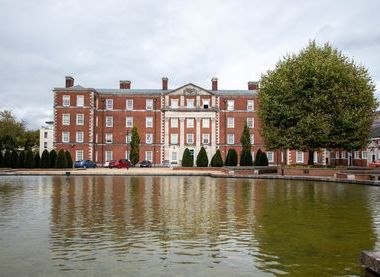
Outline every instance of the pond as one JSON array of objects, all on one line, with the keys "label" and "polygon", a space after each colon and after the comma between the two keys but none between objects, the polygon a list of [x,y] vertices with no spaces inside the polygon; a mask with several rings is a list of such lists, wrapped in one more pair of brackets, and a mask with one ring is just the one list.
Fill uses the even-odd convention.
[{"label": "pond", "polygon": [[196,177],[70,177],[0,177],[0,276],[211,276],[276,276],[280,275],[299,276],[360,276],[362,272],[358,259],[361,250],[372,250],[379,247],[380,231],[380,188],[367,186],[331,183],[281,180],[261,180]]}]

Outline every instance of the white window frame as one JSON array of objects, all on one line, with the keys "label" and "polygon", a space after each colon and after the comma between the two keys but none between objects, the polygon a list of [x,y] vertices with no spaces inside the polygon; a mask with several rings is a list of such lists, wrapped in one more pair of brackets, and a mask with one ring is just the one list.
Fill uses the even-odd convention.
[{"label": "white window frame", "polygon": [[253,127],[254,129],[254,118],[252,117],[248,117],[247,120],[247,124],[248,128],[252,129]]},{"label": "white window frame", "polygon": [[251,145],[254,145],[255,141],[255,137],[254,134],[250,134],[250,141]]},{"label": "white window frame", "polygon": [[125,152],[125,159],[128,160],[129,160],[130,156],[130,152],[131,151],[127,150]]},{"label": "white window frame", "polygon": [[273,163],[274,161],[274,152],[272,151],[268,151],[266,152],[268,160],[269,163]]},{"label": "white window frame", "polygon": [[171,118],[170,123],[170,127],[173,128],[178,128],[178,118]]},{"label": "white window frame", "polygon": [[227,144],[230,144],[231,145],[235,143],[235,135],[233,133],[229,133],[228,135],[227,133]]},{"label": "white window frame", "polygon": [[76,149],[75,154],[76,161],[79,161],[84,159],[84,155],[83,150],[77,150]]},{"label": "white window frame", "polygon": [[105,118],[106,122],[106,127],[113,127],[113,116],[106,116],[106,120]]},{"label": "white window frame", "polygon": [[69,126],[70,124],[70,114],[62,114],[62,125],[66,125]]},{"label": "white window frame", "polygon": [[113,159],[113,151],[111,151],[107,150],[106,152],[105,150],[105,155],[106,161],[114,160]]},{"label": "white window frame", "polygon": [[62,106],[67,107],[71,106],[70,105],[70,95],[63,95],[62,98]]},{"label": "white window frame", "polygon": [[227,117],[227,128],[234,128],[235,127],[234,124],[235,126],[234,121],[234,117]]},{"label": "white window frame", "polygon": [[368,159],[368,155],[367,151],[362,151],[362,159]]},{"label": "white window frame", "polygon": [[132,138],[132,134],[130,133],[129,132],[126,136],[126,144],[129,144],[130,143]]},{"label": "white window frame", "polygon": [[84,124],[84,114],[76,114],[76,125],[83,126]]},{"label": "white window frame", "polygon": [[296,153],[296,163],[304,163],[304,152],[297,150]]},{"label": "white window frame", "polygon": [[202,105],[203,109],[209,109],[210,107],[210,99],[203,99],[202,101]]},{"label": "white window frame", "polygon": [[153,110],[153,99],[146,99],[146,110]]},{"label": "white window frame", "polygon": [[106,108],[105,106],[106,110],[112,110],[113,108],[113,99],[107,99],[105,100]]},{"label": "white window frame", "polygon": [[131,111],[133,110],[133,99],[126,99],[126,110]]},{"label": "white window frame", "polygon": [[354,154],[354,159],[360,159],[359,155],[359,151],[355,151]]},{"label": "white window frame", "polygon": [[346,151],[341,151],[341,159],[346,159]]},{"label": "white window frame", "polygon": [[145,151],[145,160],[147,160],[151,162],[153,161],[153,151]]},{"label": "white window frame", "polygon": [[47,147],[47,142],[45,140],[44,145],[44,149],[48,148]]},{"label": "white window frame", "polygon": [[176,151],[172,151],[171,154],[171,160],[174,161],[178,161],[178,152]]},{"label": "white window frame", "polygon": [[203,118],[202,121],[202,128],[210,128],[210,119],[208,118]]},{"label": "white window frame", "polygon": [[170,144],[177,145],[178,145],[178,133],[172,133],[170,136]]},{"label": "white window frame", "polygon": [[234,107],[235,101],[233,100],[227,100],[227,111],[234,111]]},{"label": "white window frame", "polygon": [[132,128],[133,126],[133,117],[131,116],[127,116],[126,119],[126,127],[128,128]]},{"label": "white window frame", "polygon": [[171,100],[170,104],[171,108],[175,108],[174,109],[178,108],[179,102],[179,100],[177,99],[171,99],[170,102]]},{"label": "white window frame", "polygon": [[146,133],[146,137],[145,140],[146,144],[153,144],[153,134],[151,133]]},{"label": "white window frame", "polygon": [[247,100],[247,111],[254,111],[254,100]]},{"label": "white window frame", "polygon": [[81,143],[83,143],[84,139],[84,132],[82,131],[77,131],[76,134],[76,142]]},{"label": "white window frame", "polygon": [[186,124],[187,128],[194,128],[194,118],[187,118],[186,120]]},{"label": "white window frame", "polygon": [[193,145],[194,143],[194,134],[192,133],[187,133],[186,138],[186,143],[189,145]]},{"label": "white window frame", "polygon": [[190,108],[194,108],[195,103],[195,99],[193,98],[189,98],[191,99],[186,99],[187,103],[186,101],[187,105],[186,104],[187,108],[192,109]]},{"label": "white window frame", "polygon": [[77,95],[76,100],[77,107],[84,107],[84,95]]},{"label": "white window frame", "polygon": [[153,117],[146,117],[146,128],[153,128]]},{"label": "white window frame", "polygon": [[203,134],[202,135],[202,144],[203,144],[207,145],[210,144],[210,134],[206,133],[208,134],[205,133]]},{"label": "white window frame", "polygon": [[70,142],[70,132],[69,132],[66,131],[62,132],[62,142],[66,143]]},{"label": "white window frame", "polygon": [[339,159],[340,158],[339,151],[336,151],[335,154],[335,159]]},{"label": "white window frame", "polygon": [[105,143],[108,144],[113,143],[113,133],[106,133],[105,136]]}]

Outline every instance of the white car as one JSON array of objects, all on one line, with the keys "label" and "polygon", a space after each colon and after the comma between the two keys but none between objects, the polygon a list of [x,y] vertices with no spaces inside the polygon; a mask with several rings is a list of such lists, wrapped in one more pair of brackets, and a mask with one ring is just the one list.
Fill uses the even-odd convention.
[{"label": "white car", "polygon": [[110,161],[106,161],[103,166],[104,167],[108,168],[110,163]]}]

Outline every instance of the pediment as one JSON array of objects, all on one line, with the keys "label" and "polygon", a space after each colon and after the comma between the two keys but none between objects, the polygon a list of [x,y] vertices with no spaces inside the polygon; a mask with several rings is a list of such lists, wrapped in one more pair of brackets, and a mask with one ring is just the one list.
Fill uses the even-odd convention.
[{"label": "pediment", "polygon": [[190,83],[170,91],[165,94],[166,95],[185,95],[190,96],[205,95],[210,96],[215,94],[211,91],[210,91],[198,86],[191,83]]}]

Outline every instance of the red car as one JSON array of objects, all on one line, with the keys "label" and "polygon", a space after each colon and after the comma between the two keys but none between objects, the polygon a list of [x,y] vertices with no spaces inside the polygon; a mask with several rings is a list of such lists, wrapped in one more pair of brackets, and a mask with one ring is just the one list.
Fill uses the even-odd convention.
[{"label": "red car", "polygon": [[375,161],[370,163],[369,162],[369,167],[374,167],[372,168],[380,167],[380,161]]},{"label": "red car", "polygon": [[115,167],[120,169],[121,168],[127,168],[127,170],[130,166],[131,168],[131,164],[128,160],[124,159],[119,159],[121,160],[114,161],[110,161],[109,166],[109,168],[115,168]]}]

